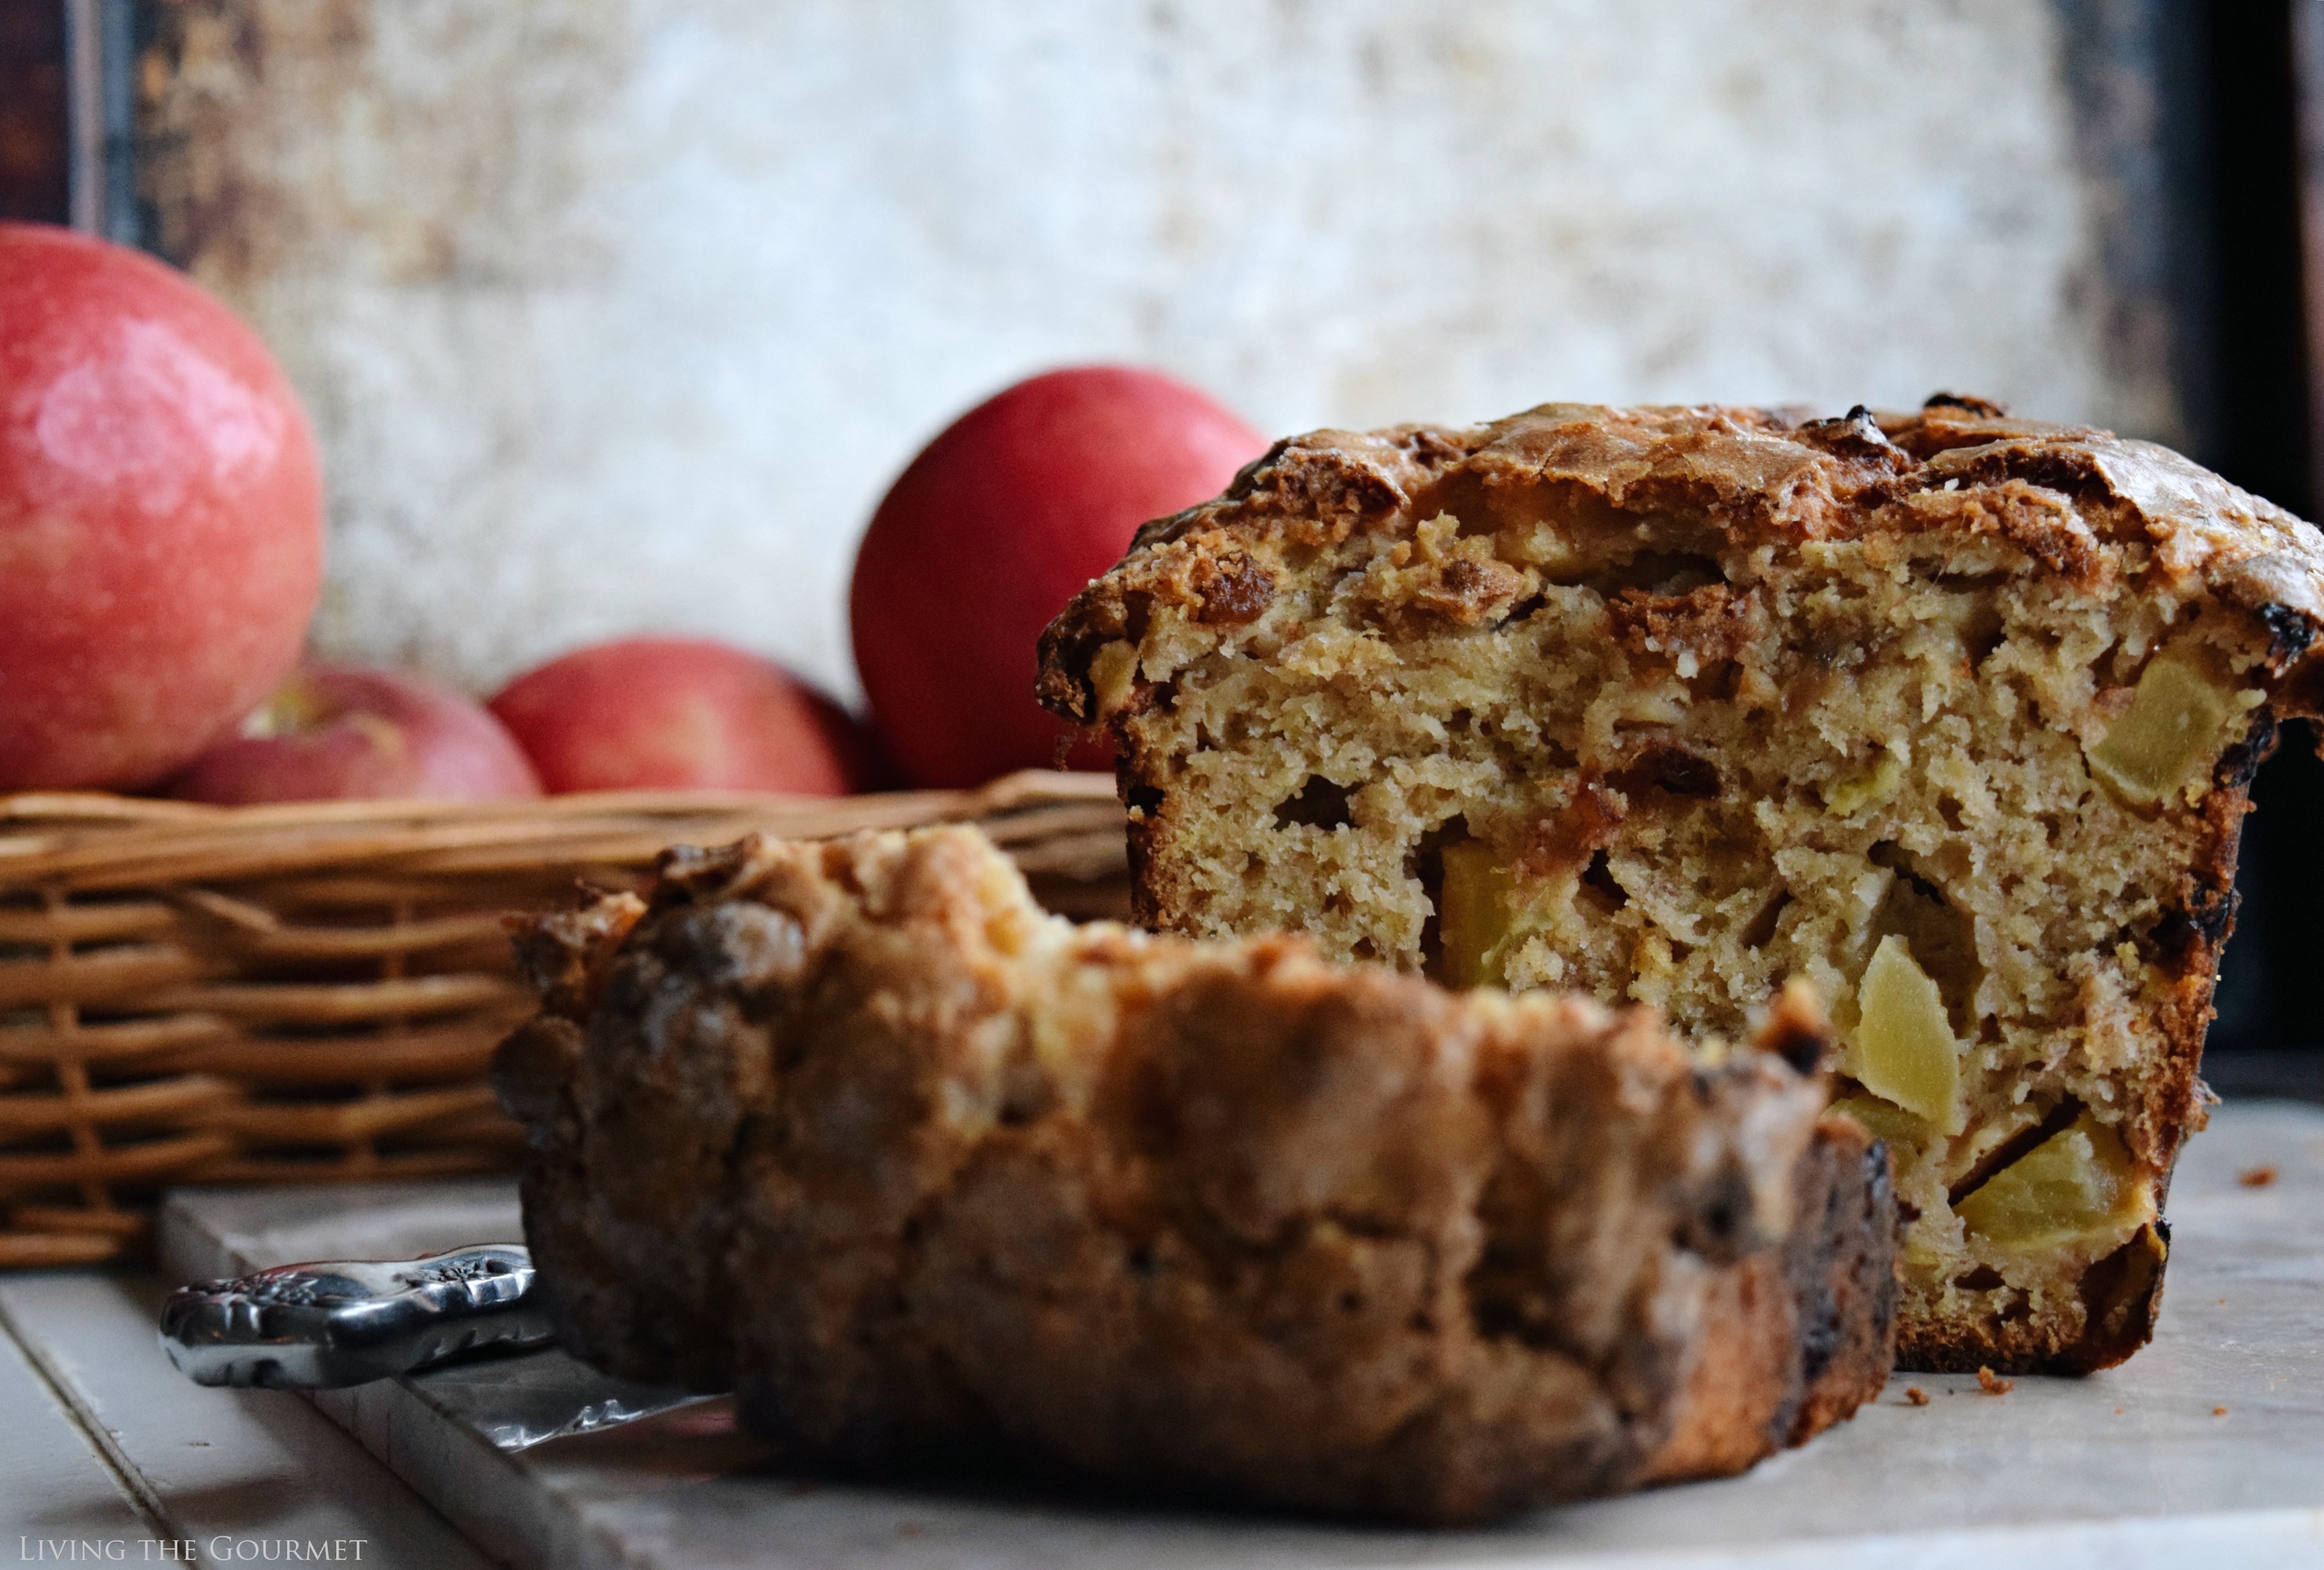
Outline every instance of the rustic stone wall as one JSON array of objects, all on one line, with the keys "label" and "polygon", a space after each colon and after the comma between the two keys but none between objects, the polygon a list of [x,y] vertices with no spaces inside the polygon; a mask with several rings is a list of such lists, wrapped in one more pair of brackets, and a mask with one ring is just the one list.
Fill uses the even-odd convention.
[{"label": "rustic stone wall", "polygon": [[2107,264],[2142,229],[2123,206],[2155,129],[2135,50],[2093,57],[2073,17],[2146,14],[2124,0],[1761,1],[1707,7],[1549,0],[163,0],[144,73],[144,181],[160,242],[262,328],[309,400],[327,452],[334,525],[322,645],[333,653],[417,662],[478,688],[569,643],[635,628],[689,628],[740,639],[852,693],[842,602],[854,539],[888,479],[918,443],[968,402],[1034,368],[1101,357],[1153,363],[1206,385],[1265,429],[1489,416],[1547,399],[1914,402],[1937,386],[1985,392],[2028,412],[2179,439],[2189,419],[2154,272]]}]

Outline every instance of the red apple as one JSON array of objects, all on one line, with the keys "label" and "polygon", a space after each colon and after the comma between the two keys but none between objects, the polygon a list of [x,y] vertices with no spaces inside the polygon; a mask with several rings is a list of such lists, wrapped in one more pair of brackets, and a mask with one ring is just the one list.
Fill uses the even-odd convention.
[{"label": "red apple", "polygon": [[521,743],[550,792],[638,789],[721,789],[832,797],[859,787],[870,774],[868,749],[852,720],[837,707],[763,658],[715,641],[638,636],[570,652],[515,679],[490,701],[490,707]]},{"label": "red apple", "polygon": [[[1197,390],[1149,371],[1102,366],[1058,370],[1017,384],[964,415],[916,457],[881,502],[858,551],[851,590],[852,634],[859,670],[881,741],[910,782],[929,787],[971,786],[1010,770],[1049,766],[1067,729],[1034,701],[1038,635],[1076,592],[1119,560],[1139,525],[1213,496],[1267,445],[1258,434]],[[1102,768],[1105,759],[1084,753],[1079,761]]]},{"label": "red apple", "polygon": [[0,223],[0,789],[143,786],[184,763],[262,700],[295,662],[319,586],[322,494],[314,441],[296,395],[263,345],[223,306],[165,264],[125,248],[47,226]]},{"label": "red apple", "polygon": [[410,675],[347,667],[313,666],[297,672],[244,726],[241,734],[214,745],[169,784],[169,793],[182,799],[233,805],[305,800],[429,799],[466,800],[536,798],[541,794],[540,780],[514,740],[488,711],[459,694]]}]

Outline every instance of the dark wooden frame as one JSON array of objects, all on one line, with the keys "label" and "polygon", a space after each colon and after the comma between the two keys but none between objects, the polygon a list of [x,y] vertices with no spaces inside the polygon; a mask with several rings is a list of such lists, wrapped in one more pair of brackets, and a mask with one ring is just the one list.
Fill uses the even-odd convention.
[{"label": "dark wooden frame", "polygon": [[61,0],[0,0],[0,218],[63,223],[69,216],[69,111],[64,9]]}]

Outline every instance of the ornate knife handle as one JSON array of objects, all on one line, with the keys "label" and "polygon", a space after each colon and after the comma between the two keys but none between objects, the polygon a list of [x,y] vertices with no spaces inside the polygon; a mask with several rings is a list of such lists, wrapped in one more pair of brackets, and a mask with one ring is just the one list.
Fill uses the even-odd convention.
[{"label": "ornate knife handle", "polygon": [[163,1306],[158,1330],[161,1345],[178,1369],[201,1385],[300,1389],[338,1388],[397,1375],[462,1353],[486,1348],[512,1350],[540,1344],[554,1338],[547,1313],[530,1295],[535,1275],[528,1251],[520,1245],[491,1243],[401,1262],[323,1262],[281,1266],[235,1279],[200,1282],[174,1292]]}]

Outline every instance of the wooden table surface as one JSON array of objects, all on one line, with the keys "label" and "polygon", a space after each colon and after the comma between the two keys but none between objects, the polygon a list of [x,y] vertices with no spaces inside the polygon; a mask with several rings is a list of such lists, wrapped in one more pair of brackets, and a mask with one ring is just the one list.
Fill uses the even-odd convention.
[{"label": "wooden table surface", "polygon": [[279,1392],[202,1390],[177,1375],[159,1348],[153,1325],[165,1288],[159,1276],[60,1270],[0,1276],[0,1563],[106,1562],[129,1564],[343,1562],[394,1570],[487,1570],[493,1561],[309,1402]]},{"label": "wooden table surface", "polygon": [[[1479,1533],[1374,1532],[1277,1519],[1144,1510],[1120,1501],[1018,1500],[823,1484],[786,1475],[716,1400],[512,1452],[494,1448],[478,1415],[603,1396],[593,1377],[552,1352],[440,1371],[314,1404],[286,1393],[199,1390],[171,1371],[152,1338],[160,1279],[67,1270],[0,1278],[0,1562],[55,1562],[117,1543],[112,1559],[163,1563],[160,1543],[190,1544],[200,1563],[249,1562],[295,1540],[308,1556],[384,1566],[848,1565],[870,1567],[1025,1564],[1084,1566],[1621,1565],[1627,1570],[1714,1565],[2135,1570],[2183,1564],[2324,1565],[2324,1108],[2257,1100],[2223,1106],[2183,1161],[2171,1207],[2178,1235],[2157,1344],[2123,1368],[2083,1381],[2023,1380],[2007,1397],[1981,1396],[1973,1379],[1904,1376],[1853,1422],[1743,1478],[1552,1511]],[[180,1196],[164,1229],[181,1269],[418,1252],[512,1224],[508,1185],[471,1183],[373,1191],[217,1191]],[[2277,1176],[2257,1187],[2237,1179],[2263,1165]],[[1908,1384],[1931,1394],[1925,1408],[1905,1402]]]}]

